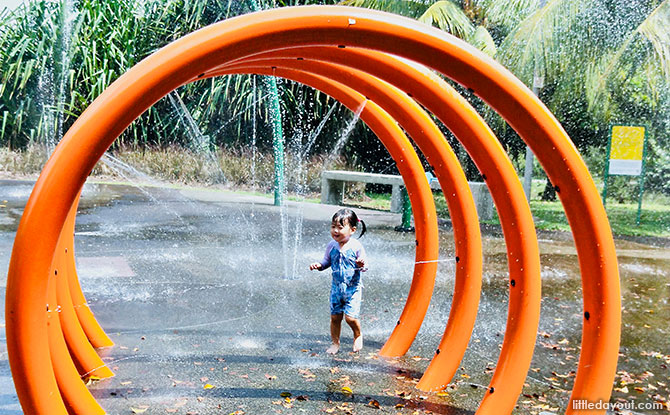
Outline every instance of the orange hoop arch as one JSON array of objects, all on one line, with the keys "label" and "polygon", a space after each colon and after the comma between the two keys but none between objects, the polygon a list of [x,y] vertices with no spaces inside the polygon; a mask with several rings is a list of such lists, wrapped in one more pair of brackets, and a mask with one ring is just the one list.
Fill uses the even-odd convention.
[{"label": "orange hoop arch", "polygon": [[[28,414],[66,414],[67,410],[59,393],[50,359],[44,305],[47,301],[47,282],[53,256],[68,213],[93,166],[120,133],[138,116],[156,101],[183,83],[202,77],[217,66],[272,50],[311,45],[339,45],[373,49],[409,58],[434,69],[471,89],[504,117],[534,151],[558,191],[574,235],[581,269],[584,304],[582,349],[571,399],[608,400],[616,368],[620,330],[620,290],[615,250],[607,218],[596,189],[584,164],[567,135],[542,103],[519,81],[500,65],[462,41],[408,19],[374,11],[335,6],[317,6],[279,9],[246,15],[204,28],[165,47],[138,64],[115,82],[83,113],[64,138],[45,167],[26,206],[17,234],[9,269],[6,304],[6,326],[9,360],[21,405]],[[500,413],[507,409],[487,406],[488,394],[478,413]],[[569,407],[567,413],[580,412]]]},{"label": "orange hoop arch", "polygon": [[[438,116],[459,138],[485,176],[498,211],[507,245],[510,274],[510,306],[505,336],[497,368],[488,389],[501,391],[494,400],[492,395],[486,395],[487,406],[498,409],[502,406],[512,408],[517,396],[521,391],[531,362],[539,320],[540,298],[540,281],[539,254],[531,214],[519,181],[513,168],[497,139],[472,107],[448,84],[425,69],[421,70],[388,55],[371,51],[356,50],[352,48],[294,48],[262,54],[230,66],[236,68],[246,65],[265,64],[264,74],[280,73],[281,66],[315,69],[325,76],[335,79],[345,79],[366,95],[379,96],[382,101],[390,103],[394,101],[393,89],[373,78],[353,71],[339,71],[326,64],[304,60],[316,56],[329,61],[342,62],[350,66],[363,66],[373,72],[380,67],[394,74],[386,79],[411,91],[418,101]],[[423,390],[439,390],[445,388],[458,368],[469,339],[477,310],[470,306],[473,299],[464,278],[457,270],[455,291],[449,320],[439,348],[417,386]],[[406,330],[401,333],[395,331],[381,350],[389,355],[404,354],[417,332]],[[394,334],[405,338],[402,348],[392,342]],[[434,150],[429,147],[422,150],[428,157]],[[278,59],[284,56],[300,57],[296,60]],[[217,69],[212,75],[224,73],[224,69]],[[469,284],[473,284],[473,275],[468,274]],[[367,84],[373,84],[383,91],[375,92],[373,86]],[[290,78],[300,80],[299,76],[291,74]],[[449,350],[442,355],[438,350]]]}]

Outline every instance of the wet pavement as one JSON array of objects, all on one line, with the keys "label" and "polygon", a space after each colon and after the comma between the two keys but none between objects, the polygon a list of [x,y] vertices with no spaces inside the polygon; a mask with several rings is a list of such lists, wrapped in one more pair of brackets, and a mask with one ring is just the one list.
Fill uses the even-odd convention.
[{"label": "wet pavement", "polygon": [[[329,218],[337,207],[291,201],[285,210],[274,207],[270,198],[203,189],[137,187],[94,183],[85,186],[77,222],[75,243],[79,278],[93,312],[116,345],[102,352],[104,360],[117,376],[90,384],[90,389],[109,414],[301,414],[334,413],[473,414],[492,375],[505,329],[507,306],[507,270],[504,241],[496,236],[485,236],[485,273],[478,321],[459,373],[445,393],[423,393],[414,388],[439,343],[448,316],[453,290],[453,241],[449,228],[442,229],[437,283],[427,317],[410,351],[400,359],[382,359],[376,355],[395,325],[410,287],[414,257],[414,235],[392,231],[401,218],[385,212],[357,210],[368,226],[368,233],[361,239],[370,257],[370,270],[364,274],[364,302],[361,316],[365,346],[361,353],[351,354],[351,330],[344,324],[341,353],[333,357],[324,352],[329,343],[329,272],[308,272],[308,264],[320,258],[329,239]],[[624,326],[620,361],[612,402],[654,403],[669,400],[670,250],[629,242],[617,241],[622,284]],[[531,371],[515,413],[564,413],[578,361],[581,332],[581,289],[575,248],[569,236],[540,234],[543,290],[541,322]],[[0,181],[0,270],[6,275],[14,234],[33,182]],[[22,414],[13,388],[4,339],[4,306],[0,315],[0,414]],[[4,302],[6,279],[0,279],[0,301]],[[637,413],[668,413],[667,409],[633,411]]]}]

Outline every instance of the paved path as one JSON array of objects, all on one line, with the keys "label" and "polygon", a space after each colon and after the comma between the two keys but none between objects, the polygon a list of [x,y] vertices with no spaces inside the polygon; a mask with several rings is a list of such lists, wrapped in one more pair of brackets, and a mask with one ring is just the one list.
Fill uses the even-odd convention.
[{"label": "paved path", "polygon": [[[94,313],[117,345],[102,353],[117,377],[92,384],[91,389],[109,414],[128,414],[146,408],[146,414],[198,414],[345,413],[368,414],[389,413],[468,414],[475,410],[493,371],[505,327],[507,296],[507,273],[503,240],[486,236],[484,243],[486,267],[479,318],[463,366],[446,396],[422,393],[413,388],[432,356],[446,324],[453,288],[453,244],[449,231],[441,231],[441,259],[433,301],[418,337],[406,357],[384,360],[375,355],[394,326],[408,292],[414,258],[414,235],[391,231],[400,220],[397,214],[359,210],[370,230],[362,240],[372,261],[366,276],[362,321],[366,345],[362,353],[350,355],[351,333],[343,326],[343,351],[335,357],[327,356],[329,273],[309,272],[306,265],[320,257],[328,239],[329,218],[338,207],[290,202],[284,211],[272,205],[271,199],[211,190],[148,188],[96,184],[86,185],[76,227],[76,250],[80,280]],[[541,245],[544,301],[536,353],[518,413],[555,412],[567,403],[579,350],[581,315],[581,300],[577,261],[571,241],[544,240]],[[669,359],[667,321],[670,316],[667,251],[626,242],[620,243],[625,327],[620,368],[638,380],[647,370],[655,376],[639,384],[667,397],[669,389],[654,382],[669,378],[662,356]],[[31,182],[0,181],[0,262],[0,268],[6,271],[16,226],[32,186]],[[12,385],[3,335],[0,331],[0,414],[21,414]],[[615,398],[650,400],[647,393],[634,392],[631,386],[629,393],[615,391]],[[4,328],[4,306],[0,312],[0,325]],[[342,393],[348,386],[354,394]]]}]

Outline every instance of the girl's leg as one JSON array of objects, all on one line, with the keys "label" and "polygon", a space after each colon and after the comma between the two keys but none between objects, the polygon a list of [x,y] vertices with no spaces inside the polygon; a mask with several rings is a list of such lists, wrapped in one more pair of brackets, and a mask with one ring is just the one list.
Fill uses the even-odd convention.
[{"label": "girl's leg", "polygon": [[330,347],[325,351],[330,354],[335,354],[339,351],[340,341],[341,323],[343,318],[343,314],[331,314],[330,328],[331,334],[332,343]]},{"label": "girl's leg", "polygon": [[361,333],[361,327],[360,320],[349,316],[345,314],[345,319],[347,323],[351,328],[353,333],[354,340],[353,347],[353,352],[357,352],[361,350],[363,346],[363,341]]}]

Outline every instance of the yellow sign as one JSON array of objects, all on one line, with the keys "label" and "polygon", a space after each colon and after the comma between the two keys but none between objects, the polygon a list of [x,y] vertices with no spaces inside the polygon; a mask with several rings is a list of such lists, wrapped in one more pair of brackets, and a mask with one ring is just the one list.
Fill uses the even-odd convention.
[{"label": "yellow sign", "polygon": [[645,128],[638,126],[612,126],[611,147],[609,165],[609,174],[616,175],[640,175],[642,171],[642,162],[644,149],[645,133]]},{"label": "yellow sign", "polygon": [[642,160],[643,154],[645,131],[645,127],[631,126],[612,126],[612,134],[610,159],[623,160]]}]

